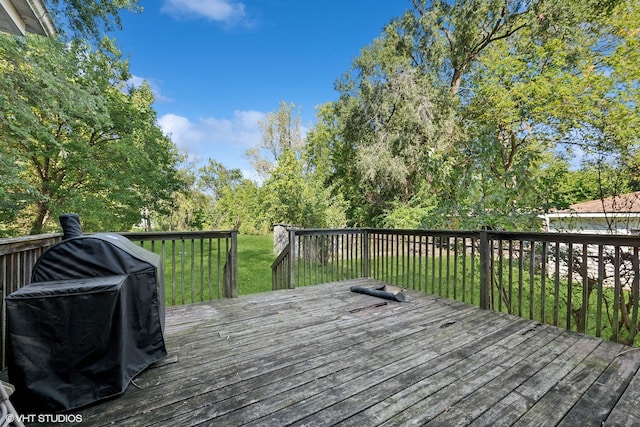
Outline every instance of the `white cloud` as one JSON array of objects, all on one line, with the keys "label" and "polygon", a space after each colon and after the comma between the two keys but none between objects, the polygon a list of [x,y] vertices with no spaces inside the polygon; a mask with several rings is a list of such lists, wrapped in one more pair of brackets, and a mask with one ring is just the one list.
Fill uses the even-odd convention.
[{"label": "white cloud", "polygon": [[247,111],[235,111],[231,119],[211,117],[193,121],[185,117],[173,114],[166,114],[159,118],[158,123],[165,134],[169,136],[176,146],[187,151],[192,159],[198,162],[205,161],[210,158],[220,162],[229,168],[244,168],[248,167],[245,157],[246,151],[260,144],[261,140],[261,135],[258,122],[265,119],[265,113],[251,110]]},{"label": "white cloud", "polygon": [[128,85],[135,87],[140,87],[145,81],[145,79],[141,77],[133,75],[132,75],[130,79],[127,81]]},{"label": "white cloud", "polygon": [[151,79],[147,79],[136,75],[131,75],[130,79],[127,81],[127,85],[138,88],[145,82],[149,85],[154,96],[156,102],[171,102],[172,100],[161,93],[160,89],[159,84]]},{"label": "white cloud", "polygon": [[203,17],[210,20],[229,24],[245,20],[246,16],[245,9],[245,4],[231,0],[164,0],[161,11],[176,17],[185,17],[194,16]]},{"label": "white cloud", "polygon": [[187,118],[173,114],[166,114],[158,119],[158,123],[165,134],[169,136],[176,146],[188,148],[199,143],[203,140],[204,134],[194,123],[190,122]]}]

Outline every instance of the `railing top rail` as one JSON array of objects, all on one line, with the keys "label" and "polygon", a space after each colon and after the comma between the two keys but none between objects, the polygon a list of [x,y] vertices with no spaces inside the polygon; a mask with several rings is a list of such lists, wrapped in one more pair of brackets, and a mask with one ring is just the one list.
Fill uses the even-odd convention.
[{"label": "railing top rail", "polygon": [[[208,239],[216,239],[231,238],[234,233],[237,234],[237,231],[232,230],[224,231],[200,231],[168,232],[112,232],[137,241],[155,241],[164,240],[169,241],[173,240]],[[0,238],[0,256],[35,249],[51,246],[61,240],[63,233],[50,233],[48,234],[43,234],[5,238]],[[89,235],[93,233],[86,233]]]},{"label": "railing top rail", "polygon": [[467,237],[478,238],[482,232],[486,232],[489,239],[496,240],[512,240],[552,242],[569,243],[632,246],[640,246],[640,236],[630,235],[599,234],[595,233],[566,233],[544,232],[527,232],[482,230],[426,230],[404,229],[366,229],[369,233],[396,235]]},{"label": "railing top rail", "polygon": [[433,230],[411,229],[387,229],[367,228],[366,230],[371,233],[379,234],[402,235],[432,236],[466,237],[479,237],[481,231],[457,230]]},{"label": "railing top rail", "polygon": [[288,255],[289,255],[290,251],[291,244],[289,242],[280,253],[274,261],[271,266],[271,269],[274,269],[277,265],[281,263],[284,258]]},{"label": "railing top rail", "polygon": [[582,233],[524,232],[498,231],[487,231],[488,238],[495,240],[514,240],[551,242],[608,245],[640,246],[640,236],[628,235],[600,234],[592,233],[588,234]]},{"label": "railing top rail", "polygon": [[49,246],[57,242],[62,237],[62,233],[51,233],[45,234],[23,236],[8,238],[0,238],[0,255],[4,255],[17,252],[39,248],[45,246]]},{"label": "railing top rail", "polygon": [[362,234],[364,229],[356,228],[327,228],[325,229],[293,229],[296,235],[330,235],[353,234]]},{"label": "railing top rail", "polygon": [[219,238],[230,238],[233,234],[238,232],[234,230],[225,230],[221,231],[191,231],[169,232],[118,232],[116,233],[128,238],[140,241],[165,240],[181,240]]}]

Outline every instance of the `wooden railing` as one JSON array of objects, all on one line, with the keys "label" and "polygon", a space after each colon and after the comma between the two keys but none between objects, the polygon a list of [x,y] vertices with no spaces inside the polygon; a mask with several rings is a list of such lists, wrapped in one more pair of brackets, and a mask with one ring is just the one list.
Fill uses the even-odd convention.
[{"label": "wooden railing", "polygon": [[[184,232],[120,233],[132,241],[160,255],[163,263],[166,305],[172,305],[199,302],[220,298],[237,297],[238,293],[237,274],[237,231],[204,231],[202,232]],[[2,293],[2,301],[0,317],[0,367],[4,369],[4,360],[6,336],[6,326],[5,297],[30,282],[32,269],[42,252],[62,239],[62,233],[0,239],[0,289]]]},{"label": "wooden railing", "polygon": [[273,265],[273,289],[289,288],[359,277],[370,277],[399,286],[478,305],[485,309],[490,309],[629,344],[640,344],[639,329],[640,236],[549,233],[523,233],[488,231],[450,231],[351,229],[347,230],[290,230],[289,244]]},{"label": "wooden railing", "polygon": [[30,282],[31,275],[33,267],[44,250],[62,240],[62,234],[56,233],[54,234],[47,234],[0,239],[0,290],[1,294],[0,317],[0,368],[5,369],[6,333],[7,335],[5,297]]},{"label": "wooden railing", "polygon": [[[331,229],[311,230],[298,229],[289,231],[289,243],[279,255],[272,265],[272,286],[273,290],[288,288],[294,288],[297,284],[301,286],[349,279],[363,276],[363,266],[361,261],[367,258],[363,256],[364,248],[361,229]],[[296,242],[292,247],[291,242]]]},{"label": "wooden railing", "polygon": [[237,271],[237,231],[204,231],[200,232],[183,232],[119,233],[132,241],[147,249],[160,255],[164,262],[164,279],[167,304],[171,305],[200,302],[220,298],[233,298],[238,296]]}]

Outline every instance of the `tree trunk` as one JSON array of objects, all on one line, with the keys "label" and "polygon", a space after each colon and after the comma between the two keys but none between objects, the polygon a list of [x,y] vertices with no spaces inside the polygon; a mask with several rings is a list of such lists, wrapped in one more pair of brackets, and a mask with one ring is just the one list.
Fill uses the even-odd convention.
[{"label": "tree trunk", "polygon": [[51,214],[46,202],[39,202],[37,208],[37,213],[36,217],[33,222],[30,232],[33,235],[42,233],[42,229],[49,218]]}]

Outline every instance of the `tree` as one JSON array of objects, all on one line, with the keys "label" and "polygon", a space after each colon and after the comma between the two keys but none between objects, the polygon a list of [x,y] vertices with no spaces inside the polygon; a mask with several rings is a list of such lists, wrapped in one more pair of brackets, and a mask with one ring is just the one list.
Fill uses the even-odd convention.
[{"label": "tree", "polygon": [[242,183],[243,179],[242,171],[239,169],[228,169],[222,164],[212,159],[208,159],[208,164],[198,169],[198,187],[205,192],[210,192],[215,199],[219,199],[221,196],[225,188],[229,188],[233,191],[238,186]]},{"label": "tree", "polygon": [[159,212],[152,212],[154,219],[152,224],[153,228],[166,231],[178,231],[212,229],[212,223],[214,215],[213,210],[214,201],[212,196],[199,190],[196,184],[198,178],[196,173],[197,165],[188,159],[187,153],[182,153],[180,159],[177,175],[181,185],[171,195],[170,200],[164,201],[164,209]]},{"label": "tree", "polygon": [[120,13],[123,9],[133,12],[138,12],[142,10],[137,0],[98,0],[94,1],[76,0],[45,0],[47,10],[52,14],[57,30],[66,40],[79,39],[94,43],[98,45],[102,42],[103,35],[116,29],[122,29]]},{"label": "tree", "polygon": [[[620,118],[631,115],[630,126],[634,126],[637,115],[637,81],[635,54],[630,51],[637,41],[633,23],[638,6],[630,1],[551,2],[543,1],[437,1],[413,0],[413,9],[386,25],[382,35],[355,60],[352,70],[336,84],[341,96],[329,115],[321,116],[320,125],[331,149],[331,179],[358,204],[350,209],[350,221],[376,225],[387,217],[423,219],[422,226],[450,227],[491,225],[498,228],[535,228],[537,212],[567,203],[565,199],[550,197],[550,191],[558,188],[566,160],[560,147],[580,143],[591,149],[601,146],[609,161],[622,140],[634,147],[634,134]],[[617,159],[633,159],[635,151],[627,151]],[[632,61],[624,60],[625,54],[632,57]],[[395,208],[403,211],[394,216]]]},{"label": "tree", "polygon": [[120,54],[108,43],[99,51],[92,51],[86,44],[75,42],[66,44],[59,40],[30,36],[23,38],[0,36],[1,63],[0,72],[0,132],[2,156],[15,156],[14,166],[5,172],[12,177],[7,193],[15,195],[24,189],[29,196],[10,213],[4,213],[4,219],[18,216],[30,220],[30,226],[23,221],[16,224],[18,230],[38,233],[46,229],[51,217],[66,211],[73,211],[80,214],[86,229],[128,229],[140,220],[140,209],[158,210],[180,184],[176,174],[177,153],[174,146],[157,125],[155,112],[152,108],[153,96],[149,86],[133,87],[126,85],[129,76],[126,63],[116,59]]},{"label": "tree", "polygon": [[344,226],[344,204],[339,196],[332,195],[331,188],[324,187],[322,182],[310,174],[305,173],[305,166],[292,150],[285,150],[280,156],[276,167],[261,189],[263,195],[262,200],[266,217],[271,225],[279,223],[289,224],[305,228],[338,227]]},{"label": "tree", "polygon": [[265,120],[259,122],[261,133],[261,145],[247,151],[247,156],[258,174],[263,178],[267,178],[275,167],[278,159],[285,151],[290,150],[297,152],[304,146],[304,140],[302,134],[299,112],[295,115],[295,105],[282,101],[278,110],[267,114]]},{"label": "tree", "polygon": [[210,224],[212,228],[229,228],[253,234],[265,232],[268,228],[263,221],[259,190],[257,184],[243,177],[242,171],[238,169],[228,169],[222,164],[210,158],[208,164],[198,169],[198,188],[212,196],[212,213]]},{"label": "tree", "polygon": [[368,216],[367,203],[359,189],[359,173],[352,160],[356,157],[356,150],[355,143],[344,137],[345,133],[341,128],[345,123],[338,118],[342,115],[337,111],[341,107],[341,103],[327,103],[318,109],[318,123],[310,131],[307,136],[307,143],[304,153],[304,158],[309,172],[314,174],[315,179],[326,188],[331,188],[331,196],[341,201],[345,218],[345,224],[351,226],[364,223],[358,219]]},{"label": "tree", "polygon": [[452,93],[457,95],[460,90],[464,77],[480,54],[498,41],[507,39],[526,26],[536,12],[535,2],[524,1],[457,1],[453,3],[443,0],[412,0],[413,10],[404,15],[401,26],[396,28],[402,33],[406,32],[411,35],[412,48],[411,53],[416,65],[422,65],[425,69],[433,71],[448,82]]},{"label": "tree", "polygon": [[272,224],[270,224],[265,216],[265,207],[262,202],[263,193],[261,188],[254,182],[244,178],[236,185],[223,187],[220,192],[218,198],[215,203],[215,219],[214,223],[217,228],[231,229],[238,230],[244,233],[253,234],[262,234],[267,233]]},{"label": "tree", "polygon": [[333,190],[332,186],[326,184],[324,179],[326,171],[309,160],[319,153],[319,146],[312,152],[302,134],[299,116],[294,115],[294,105],[282,102],[277,112],[267,114],[265,121],[261,123],[262,145],[249,152],[256,170],[264,180],[263,186],[253,189],[248,182],[243,182],[235,198],[231,198],[232,191],[228,191],[224,201],[230,211],[238,212],[226,202],[231,199],[237,200],[239,196],[244,201],[259,201],[259,205],[253,211],[238,213],[237,218],[243,217],[242,224],[251,224],[251,228],[264,230],[278,223],[286,223],[304,227],[343,226],[345,205],[340,195]]},{"label": "tree", "polygon": [[[478,57],[491,44],[510,36],[525,26],[523,16],[531,14],[517,2],[457,2],[453,5],[443,1],[430,2],[414,0],[413,9],[387,26],[382,35],[355,60],[353,68],[337,85],[342,95],[336,110],[338,121],[345,124],[337,126],[343,147],[349,147],[357,165],[345,169],[350,182],[358,181],[357,189],[365,194],[365,203],[373,208],[358,220],[373,225],[390,212],[392,206],[415,207],[419,211],[432,212],[419,204],[420,195],[426,195],[425,188],[443,200],[455,201],[459,198],[457,189],[464,188],[465,176],[459,172],[466,166],[464,157],[458,157],[456,147],[461,136],[456,109],[460,106],[458,97],[464,77]],[[434,199],[428,196],[423,202],[433,203]]]},{"label": "tree", "polygon": [[339,181],[346,199],[357,201],[350,212],[350,223],[376,225],[394,203],[406,203],[432,183],[446,170],[447,154],[452,149],[444,131],[451,129],[450,114],[451,92],[439,86],[436,77],[416,65],[414,57],[406,52],[407,35],[391,24],[380,37],[355,60],[352,71],[344,76],[336,85],[342,96],[335,104],[332,117],[326,113],[321,119],[321,126],[330,126],[335,135],[332,139],[333,182]]},{"label": "tree", "polygon": [[[583,12],[592,17],[587,33],[583,31],[580,43],[575,43],[569,58],[578,58],[570,72],[558,73],[552,85],[553,92],[544,108],[554,120],[548,122],[560,137],[560,142],[567,153],[580,159],[580,188],[573,189],[579,198],[571,202],[615,197],[638,188],[636,182],[639,158],[640,136],[637,131],[640,126],[640,62],[638,29],[640,25],[640,7],[636,1],[620,1],[611,5],[611,13]],[[605,212],[607,217],[616,218],[614,212]]]}]

